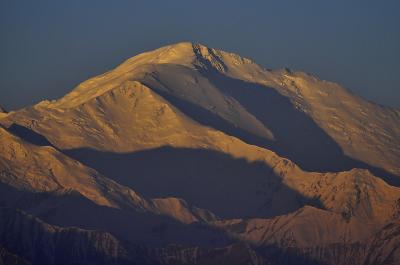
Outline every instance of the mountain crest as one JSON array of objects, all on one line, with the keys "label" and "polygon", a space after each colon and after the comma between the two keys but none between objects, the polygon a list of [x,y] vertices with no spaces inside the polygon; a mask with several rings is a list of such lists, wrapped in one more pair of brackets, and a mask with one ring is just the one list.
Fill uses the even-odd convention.
[{"label": "mountain crest", "polygon": [[227,68],[222,58],[222,55],[220,51],[206,47],[206,46],[199,44],[192,44],[193,50],[199,62],[207,66],[210,65],[215,68],[221,72],[226,72]]},{"label": "mountain crest", "polygon": [[[199,246],[226,247],[231,240],[246,244],[251,252],[255,246],[261,246],[259,254],[276,257],[281,252],[284,261],[292,260],[296,264],[316,264],[328,257],[328,264],[362,264],[346,261],[355,255],[365,256],[369,240],[378,231],[382,237],[372,245],[372,254],[382,257],[376,246],[388,253],[398,253],[398,237],[398,218],[400,214],[400,189],[385,182],[390,171],[399,180],[400,142],[399,111],[367,102],[337,85],[300,72],[266,70],[249,60],[234,54],[188,42],[182,42],[135,56],[109,72],[87,80],[59,100],[44,101],[34,106],[5,114],[0,111],[0,206],[17,207],[50,224],[105,231],[111,234],[93,232],[87,233],[97,245],[111,244],[100,250],[110,257],[108,250],[118,247],[120,240],[130,246],[134,244],[163,247],[169,245],[192,246],[196,253],[201,253]],[[26,236],[30,230],[42,238],[59,238],[58,233],[70,235],[73,231],[40,224],[33,231],[30,218],[2,211],[0,207],[0,217],[13,219],[30,219],[10,232],[16,236],[21,229]],[[163,264],[211,264],[208,259],[197,262],[191,252],[171,252],[164,248],[157,252],[163,256]],[[220,264],[248,263],[243,260],[239,251],[225,254],[234,262],[217,259]],[[315,262],[299,262],[296,255],[290,258],[288,254],[298,252],[302,258],[306,252],[316,258]],[[28,236],[25,240],[36,243],[23,252],[34,252],[35,247],[44,245]],[[0,219],[0,265],[3,247],[8,238],[1,235],[2,223]],[[16,246],[25,239],[13,238],[5,248]],[[8,221],[3,224],[3,234],[9,230]],[[83,229],[76,238],[86,238]],[[79,244],[81,250],[92,248]],[[390,264],[385,261],[371,264]]]},{"label": "mountain crest", "polygon": [[8,112],[1,106],[0,107],[0,119],[6,116],[7,116]]}]

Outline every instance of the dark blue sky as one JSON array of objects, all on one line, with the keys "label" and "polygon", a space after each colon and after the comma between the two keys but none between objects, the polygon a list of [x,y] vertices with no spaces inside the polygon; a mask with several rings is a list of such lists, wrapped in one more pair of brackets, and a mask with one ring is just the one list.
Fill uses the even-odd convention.
[{"label": "dark blue sky", "polygon": [[11,110],[43,100],[58,98],[86,79],[111,69],[126,59],[146,50],[181,41],[192,41],[229,51],[248,57],[268,68],[278,68],[287,67],[312,73],[324,79],[339,83],[368,99],[380,103],[400,107],[400,0],[372,1],[322,1],[318,0],[268,1],[193,1],[75,0],[0,0],[0,104]]}]

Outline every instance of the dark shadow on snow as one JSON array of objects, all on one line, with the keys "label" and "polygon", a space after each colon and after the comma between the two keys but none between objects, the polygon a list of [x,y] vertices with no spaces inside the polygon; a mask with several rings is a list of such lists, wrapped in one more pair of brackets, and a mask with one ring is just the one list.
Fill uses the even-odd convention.
[{"label": "dark shadow on snow", "polygon": [[[198,71],[223,93],[239,102],[242,106],[273,132],[275,141],[260,137],[251,132],[234,126],[230,123],[207,109],[171,94],[172,89],[163,84],[158,87],[153,84],[148,86],[169,101],[181,111],[201,124],[209,126],[241,139],[248,143],[260,146],[274,151],[281,156],[290,159],[306,171],[325,172],[338,172],[357,168],[368,169],[375,175],[380,177],[390,184],[398,186],[400,182],[398,177],[379,168],[346,156],[339,145],[308,116],[301,111],[295,108],[288,98],[278,93],[275,89],[253,83],[247,82],[229,77],[209,68],[199,68]],[[166,64],[158,67],[156,71],[174,71],[174,68],[183,66],[170,65]]]},{"label": "dark shadow on snow", "polygon": [[[223,218],[260,217],[267,218],[292,212],[307,204],[320,208],[324,208],[317,198],[306,198],[281,182],[281,178],[274,173],[272,169],[263,162],[249,162],[244,159],[237,159],[227,154],[211,150],[183,148],[162,147],[154,149],[122,154],[109,152],[103,152],[85,148],[70,150],[61,150],[64,154],[79,161],[121,184],[129,187],[148,198],[165,197],[176,197],[183,198],[189,203],[198,207],[207,209]],[[13,130],[26,141],[36,144],[52,145],[43,136],[24,127],[13,124]]]},{"label": "dark shadow on snow", "polygon": [[7,130],[11,133],[17,136],[27,142],[35,145],[42,146],[53,146],[47,139],[47,138],[40,134],[30,129],[25,127],[18,124],[13,123]]},{"label": "dark shadow on snow", "polygon": [[24,210],[26,212],[39,218],[47,223],[63,227],[78,227],[82,229],[104,231],[110,232],[120,240],[136,244],[154,247],[161,247],[170,244],[179,244],[191,246],[196,245],[214,247],[223,246],[232,242],[222,231],[202,223],[184,224],[170,217],[163,215],[157,215],[150,212],[140,211],[136,211],[133,209],[121,209],[98,205],[86,198],[76,191],[70,190],[60,194],[49,192],[33,192],[18,190],[6,184],[0,183],[0,206]]},{"label": "dark shadow on snow", "polygon": [[67,155],[95,169],[101,173],[123,185],[130,187],[148,198],[161,197],[179,197],[198,207],[207,209],[219,216],[225,218],[260,217],[270,217],[290,213],[307,204],[323,208],[318,199],[304,197],[281,182],[281,178],[277,176],[264,162],[249,162],[244,159],[236,159],[226,154],[210,150],[182,148],[163,147],[155,149],[125,154],[102,152],[88,149],[64,150]]},{"label": "dark shadow on snow", "polygon": [[[15,209],[20,209],[29,214],[39,218],[49,224],[67,228],[74,227],[95,232],[104,231],[110,233],[116,237],[127,251],[126,255],[114,257],[105,255],[98,248],[93,249],[88,244],[82,244],[85,240],[85,234],[82,230],[74,229],[68,234],[63,233],[64,237],[57,237],[57,251],[51,254],[47,248],[53,240],[46,234],[47,230],[42,233],[27,227],[18,227],[18,225],[31,225],[31,223],[21,222],[21,218],[13,219],[15,230],[9,232],[7,237],[0,237],[0,244],[22,257],[26,258],[36,264],[54,264],[54,258],[57,264],[69,264],[70,258],[79,263],[80,260],[95,264],[109,264],[113,261],[117,264],[141,264],[158,264],[159,258],[163,258],[167,254],[171,254],[172,259],[177,252],[191,252],[196,247],[198,264],[218,264],[222,261],[231,264],[243,264],[239,261],[245,260],[249,262],[253,260],[253,250],[271,264],[280,264],[293,265],[297,264],[318,265],[323,264],[310,255],[304,254],[302,250],[282,248],[276,245],[271,245],[260,247],[233,239],[223,231],[203,223],[185,224],[180,223],[168,217],[142,212],[137,212],[127,209],[118,209],[97,205],[73,190],[66,191],[62,193],[42,192],[33,192],[18,190],[4,183],[0,183],[0,216],[5,210],[14,214]],[[41,239],[33,241],[31,245],[21,245],[20,243],[29,238],[33,237]],[[176,260],[175,264],[180,265],[182,260]],[[29,233],[13,233],[19,230]],[[104,243],[97,241],[93,245]],[[74,253],[70,252],[73,247]]]}]

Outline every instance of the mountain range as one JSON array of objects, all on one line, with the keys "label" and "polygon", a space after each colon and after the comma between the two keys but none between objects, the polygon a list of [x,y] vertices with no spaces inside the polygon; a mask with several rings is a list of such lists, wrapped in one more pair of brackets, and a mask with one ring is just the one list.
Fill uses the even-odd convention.
[{"label": "mountain range", "polygon": [[62,98],[8,112],[0,110],[0,264],[184,264],[355,264],[399,264],[400,258],[400,110],[367,101],[337,84],[323,80],[311,74],[284,69],[274,70],[266,69],[245,57],[185,41],[132,57],[111,71],[83,82]]}]

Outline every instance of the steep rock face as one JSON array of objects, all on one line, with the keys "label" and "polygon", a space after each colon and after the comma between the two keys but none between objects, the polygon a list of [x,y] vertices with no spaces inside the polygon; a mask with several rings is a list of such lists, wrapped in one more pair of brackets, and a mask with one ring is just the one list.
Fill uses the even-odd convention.
[{"label": "steep rock face", "polygon": [[[262,259],[250,247],[243,245],[234,245],[218,249],[193,247],[171,246],[164,248],[153,249],[124,243],[109,233],[97,231],[91,231],[75,228],[62,228],[47,224],[38,219],[19,211],[7,208],[0,207],[0,243],[8,248],[0,247],[0,261],[7,262],[4,264],[18,264],[47,265],[60,264],[64,265],[71,264],[124,264],[128,265],[143,264],[161,265],[216,264],[242,264],[242,262],[252,262],[249,264],[259,264]],[[12,253],[7,249],[12,249]]]},{"label": "steep rock face", "polygon": [[308,206],[306,206],[293,213],[269,219],[224,220],[214,223],[218,227],[223,227],[223,229],[229,231],[233,237],[237,237],[247,242],[260,246],[265,246],[274,245],[283,248],[308,248],[333,244],[347,244],[366,240],[372,234],[364,232],[367,230],[373,230],[373,224],[363,224],[363,219],[353,218],[347,222],[343,220],[342,215]]},{"label": "steep rock face", "polygon": [[92,231],[87,231],[76,228],[70,228],[64,229],[49,225],[33,217],[12,209],[2,207],[0,210],[0,228],[1,242],[15,253],[23,257],[33,264],[72,264],[75,260],[81,262],[81,264],[89,264],[92,262],[99,264],[129,264],[123,259],[127,259],[127,252],[117,239],[108,233]]},{"label": "steep rock face", "polygon": [[7,208],[0,207],[0,236],[1,248],[0,255],[5,264],[39,264],[43,265],[60,264],[156,264],[170,265],[175,264],[183,265],[194,264],[198,265],[213,264],[233,264],[272,265],[283,264],[287,265],[302,264],[335,264],[358,265],[364,264],[385,265],[397,264],[399,252],[399,227],[398,223],[389,224],[377,233],[361,243],[345,244],[327,244],[311,248],[290,247],[280,248],[273,245],[266,245],[261,248],[254,248],[246,244],[235,244],[220,248],[209,248],[174,246],[152,249],[124,243],[107,232],[91,231],[75,228],[62,228],[47,224],[38,219],[19,211]]},{"label": "steep rock face", "polygon": [[347,265],[358,264],[366,264],[370,265],[377,264],[383,264],[393,265],[398,263],[400,251],[399,242],[399,226],[398,221],[396,221],[387,225],[379,231],[370,237],[366,241],[350,244],[336,244],[320,246],[313,248],[303,249],[295,252],[302,253],[316,262],[315,264],[343,264]]},{"label": "steep rock face", "polygon": [[[346,265],[377,264],[388,264],[393,265],[398,263],[400,254],[399,227],[398,221],[388,224],[376,233],[360,241],[350,243],[351,233],[355,231],[347,230],[347,236],[330,234],[334,237],[330,239],[325,238],[318,244],[312,247],[306,239],[314,234],[324,235],[320,232],[322,227],[332,225],[329,220],[334,214],[324,213],[320,210],[306,208],[295,213],[294,219],[298,219],[297,222],[299,226],[296,230],[290,228],[296,221],[285,217],[278,218],[270,222],[270,224],[262,220],[249,220],[247,224],[231,223],[230,231],[240,231],[242,237],[247,229],[247,235],[252,243],[258,245],[257,251],[257,255],[262,257],[260,264],[284,264],[288,265],[295,264],[342,264]],[[316,222],[309,214],[326,214],[332,216],[320,222]],[[336,237],[342,243],[334,243],[331,239]],[[358,229],[357,224],[353,228]],[[314,225],[315,229],[309,228]],[[300,225],[301,221],[305,223]],[[304,233],[301,237],[299,234]]]},{"label": "steep rock face", "polygon": [[390,223],[373,236],[367,241],[366,248],[367,249],[364,264],[387,264],[391,265],[397,264],[400,259],[400,224],[398,220],[397,220],[392,223]]}]

